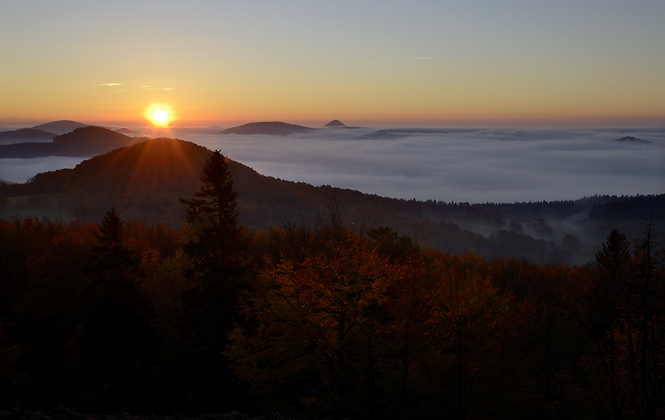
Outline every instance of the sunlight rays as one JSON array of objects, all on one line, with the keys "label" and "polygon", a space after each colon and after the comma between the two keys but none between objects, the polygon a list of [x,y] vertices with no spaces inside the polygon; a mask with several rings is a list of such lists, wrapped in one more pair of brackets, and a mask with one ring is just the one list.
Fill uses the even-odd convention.
[{"label": "sunlight rays", "polygon": [[195,169],[194,163],[188,158],[188,154],[183,151],[181,142],[175,139],[167,138],[158,138],[149,140],[141,144],[141,150],[135,159],[129,175],[127,188],[131,190],[138,183],[146,183],[153,188],[162,188],[166,189],[174,187],[168,183],[174,180],[178,180],[184,183],[192,179],[198,179],[199,175],[199,170]]}]

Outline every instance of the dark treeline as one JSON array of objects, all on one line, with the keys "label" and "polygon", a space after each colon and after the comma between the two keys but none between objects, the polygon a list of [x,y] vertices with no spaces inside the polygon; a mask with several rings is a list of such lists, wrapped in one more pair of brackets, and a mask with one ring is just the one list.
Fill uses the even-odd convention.
[{"label": "dark treeline", "polygon": [[440,418],[653,419],[665,416],[663,397],[665,382],[665,259],[647,224],[642,240],[632,243],[615,230],[609,233],[593,264],[583,266],[543,265],[516,259],[485,259],[471,252],[453,255],[423,247],[389,227],[367,228],[345,224],[340,204],[333,201],[316,224],[286,224],[282,227],[253,231],[240,226],[237,199],[225,157],[214,152],[204,166],[200,189],[192,198],[181,199],[186,221],[178,230],[163,224],[123,219],[119,212],[110,209],[99,222],[62,223],[28,218],[0,222],[0,407],[48,408],[61,404],[85,412],[201,413],[238,410],[255,413],[274,412],[304,418]]},{"label": "dark treeline", "polygon": [[659,195],[641,195],[634,197],[622,197],[608,202],[595,204],[589,213],[589,218],[593,220],[605,220],[609,219],[622,220],[636,219],[639,220],[665,220],[665,194]]},{"label": "dark treeline", "polygon": [[[399,233],[412,236],[419,245],[456,255],[469,251],[490,260],[511,257],[546,264],[581,264],[591,261],[611,228],[618,228],[633,240],[641,230],[640,224],[663,217],[665,213],[665,194],[629,197],[595,196],[574,200],[509,203],[468,204],[431,200],[423,201],[388,198],[352,190],[287,181],[265,176],[237,162],[229,161],[229,167],[238,196],[239,222],[253,231],[279,226],[288,221],[314,225],[330,197],[338,197],[343,204],[345,215],[350,223],[361,224],[368,229],[389,226]],[[0,219],[10,220],[32,216],[66,221],[99,222],[110,208],[116,208],[124,218],[160,222],[177,229],[183,224],[184,208],[177,198],[191,194],[199,185],[199,175],[211,151],[193,143],[175,139],[134,139],[138,144],[117,149],[85,161],[73,168],[40,173],[24,184],[0,184]],[[74,144],[87,142],[100,127],[86,127],[61,137]],[[122,136],[117,133],[109,132],[104,134]]]}]

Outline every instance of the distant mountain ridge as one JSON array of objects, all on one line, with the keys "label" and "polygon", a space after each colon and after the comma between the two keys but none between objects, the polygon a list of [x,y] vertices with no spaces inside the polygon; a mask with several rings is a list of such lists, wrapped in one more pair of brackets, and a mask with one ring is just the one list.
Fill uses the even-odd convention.
[{"label": "distant mountain ridge", "polygon": [[27,142],[4,145],[0,145],[0,158],[30,158],[50,156],[92,157],[122,147],[130,145],[146,139],[126,136],[122,134],[102,127],[84,126],[75,129],[71,132],[54,137],[52,142]]},{"label": "distant mountain ridge", "polygon": [[69,120],[60,120],[38,125],[31,128],[36,129],[52,132],[59,135],[63,134],[68,133],[78,128],[85,127],[89,125],[87,124]]},{"label": "distant mountain ridge", "polygon": [[274,121],[272,122],[255,122],[233,127],[222,131],[218,134],[230,134],[251,135],[258,134],[283,136],[298,133],[315,131],[316,129],[299,125]]},{"label": "distant mountain ridge", "polygon": [[626,143],[641,144],[649,144],[652,142],[647,140],[646,140],[634,137],[635,136],[625,136],[615,140],[618,142]]},{"label": "distant mountain ridge", "polygon": [[346,127],[346,125],[340,121],[336,119],[335,119],[326,124],[325,127]]},{"label": "distant mountain ridge", "polygon": [[[524,258],[531,261],[564,263],[572,254],[555,242],[571,232],[566,226],[576,223],[573,233],[578,234],[582,228],[589,237],[581,242],[586,243],[584,253],[575,256],[577,262],[588,262],[607,235],[606,224],[620,215],[631,217],[653,214],[665,214],[665,195],[622,199],[621,208],[598,206],[592,221],[588,214],[596,205],[618,201],[616,197],[599,196],[571,201],[502,204],[476,204],[393,199],[329,186],[316,187],[306,183],[287,181],[265,176],[238,162],[230,161],[229,166],[238,196],[238,205],[241,223],[254,229],[268,228],[290,223],[315,225],[328,214],[332,200],[341,203],[345,220],[364,229],[387,225],[404,234],[417,234],[419,244],[455,254],[471,251],[488,258]],[[33,214],[39,218],[48,213],[60,218],[99,221],[110,208],[117,208],[125,218],[134,218],[180,226],[184,219],[184,209],[177,197],[191,197],[200,187],[200,173],[210,151],[204,147],[186,141],[166,138],[143,140],[89,159],[73,168],[41,173],[24,184],[0,184],[0,194],[12,198],[13,204],[0,212],[5,217]],[[19,196],[23,196],[36,207],[29,211]],[[637,231],[633,223],[629,228]]]},{"label": "distant mountain ridge", "polygon": [[47,142],[52,140],[57,135],[54,133],[40,129],[28,128],[24,128],[15,130],[0,132],[0,144],[9,144],[25,142]]},{"label": "distant mountain ridge", "polygon": [[137,134],[136,131],[132,130],[128,128],[121,128],[113,130],[115,131],[122,134],[131,136]]}]

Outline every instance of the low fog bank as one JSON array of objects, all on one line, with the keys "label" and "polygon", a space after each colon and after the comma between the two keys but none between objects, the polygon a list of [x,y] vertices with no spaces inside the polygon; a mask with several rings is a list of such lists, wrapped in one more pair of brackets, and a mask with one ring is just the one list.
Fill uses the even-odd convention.
[{"label": "low fog bank", "polygon": [[[185,139],[222,152],[265,175],[288,180],[353,189],[382,196],[409,199],[475,203],[494,202],[513,202],[574,199],[597,194],[623,195],[665,193],[665,129],[436,129],[350,130],[328,129],[313,133],[287,136],[245,135],[213,135],[191,134]],[[617,141],[626,137],[632,137],[645,142]]]},{"label": "low fog bank", "polygon": [[[548,201],[572,199],[599,194],[620,195],[665,193],[665,129],[449,129],[415,128],[377,129],[365,128],[347,129],[331,128],[286,136],[254,135],[220,135],[218,126],[154,132],[135,132],[151,137],[168,136],[190,141],[223,153],[265,175],[287,180],[352,189],[371,194],[396,198],[470,203]],[[34,159],[0,159],[0,180],[23,183],[39,172],[73,167],[84,159],[71,157],[51,157]]]},{"label": "low fog bank", "polygon": [[50,157],[43,157],[26,159],[14,158],[0,159],[0,182],[5,181],[17,183],[23,183],[27,181],[38,173],[46,172],[66,168],[73,168],[78,164],[87,158],[73,157],[52,156]]}]

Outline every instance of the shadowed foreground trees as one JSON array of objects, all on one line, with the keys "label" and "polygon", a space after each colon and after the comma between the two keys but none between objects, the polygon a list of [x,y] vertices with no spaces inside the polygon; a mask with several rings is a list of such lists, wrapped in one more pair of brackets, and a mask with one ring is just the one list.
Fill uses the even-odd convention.
[{"label": "shadowed foreground trees", "polygon": [[[534,414],[546,418],[652,418],[663,410],[662,339],[661,334],[663,261],[651,257],[649,280],[651,286],[646,288],[644,272],[645,244],[636,244],[631,254],[627,243],[615,244],[618,234],[613,231],[595,267],[544,266],[510,259],[487,262],[472,254],[456,257],[420,248],[386,228],[373,230],[366,235],[330,228],[312,230],[293,226],[255,237],[255,247],[264,251],[256,290],[245,299],[244,313],[247,320],[233,331],[228,353],[239,377],[262,404],[307,416],[337,415],[365,418],[417,418],[444,413],[452,418],[527,417]],[[604,291],[608,270],[623,284],[638,275],[643,284],[630,293],[632,320],[609,329],[606,320],[616,316],[616,304],[602,303],[608,299],[624,299],[621,293]],[[625,372],[608,370],[608,363],[621,364]],[[264,253],[279,242],[282,253]],[[612,357],[607,345],[621,346]],[[614,343],[619,329],[622,343]]]},{"label": "shadowed foreground trees", "polygon": [[111,410],[121,404],[142,403],[134,397],[146,394],[147,378],[146,367],[154,351],[149,322],[152,317],[146,297],[139,291],[143,275],[138,255],[123,242],[123,222],[113,208],[105,215],[98,233],[94,235],[97,242],[91,245],[89,262],[86,273],[90,280],[85,291],[86,303],[83,307],[83,319],[77,324],[75,336],[64,345],[69,352],[67,367],[72,378],[72,385],[81,398],[79,404]]},{"label": "shadowed foreground trees", "polygon": [[[285,250],[284,256],[268,261],[260,273],[254,292],[248,296],[245,315],[249,320],[245,328],[238,327],[231,336],[232,344],[227,353],[234,361],[241,379],[251,385],[253,391],[265,399],[265,404],[281,410],[302,406],[302,412],[329,413],[336,416],[346,414],[362,400],[370,410],[375,403],[376,388],[381,383],[383,366],[379,363],[380,355],[387,351],[386,336],[378,330],[379,320],[386,315],[382,309],[386,291],[393,278],[390,268],[372,248],[369,242],[345,230],[327,228],[319,232],[306,230],[300,233],[306,240],[301,249]],[[296,232],[273,232],[273,235],[292,235]]]},{"label": "shadowed foreground trees", "polygon": [[[654,419],[663,417],[665,297],[663,287],[665,262],[650,231],[640,243],[629,244],[621,234],[612,231],[593,265],[578,267],[543,265],[509,259],[485,260],[471,253],[456,257],[427,249],[385,227],[364,232],[350,230],[338,221],[314,228],[294,225],[249,234],[236,225],[212,228],[220,219],[200,210],[180,229],[121,219],[119,214],[110,210],[100,223],[63,224],[33,219],[0,222],[0,406],[48,408],[61,404],[87,412],[141,411],[162,413],[243,410],[303,417],[398,418],[441,418]],[[222,188],[196,198],[203,207]],[[228,195],[222,207],[234,215],[233,195]]]},{"label": "shadowed foreground trees", "polygon": [[633,412],[641,419],[657,419],[665,385],[665,276],[662,251],[654,253],[652,249],[651,225],[649,225],[643,241],[636,244],[631,250],[625,236],[613,229],[596,259],[594,284],[590,298],[592,309],[587,325],[595,351],[590,358],[598,367],[599,388],[609,401],[606,409],[614,419],[623,418],[628,413]]},{"label": "shadowed foreground trees", "polygon": [[186,264],[184,272],[189,285],[182,295],[184,310],[180,359],[184,389],[190,396],[188,403],[197,408],[213,407],[223,401],[228,405],[237,404],[243,393],[238,393],[233,376],[222,354],[226,346],[226,337],[236,319],[236,302],[243,283],[243,277],[246,266],[244,247],[244,232],[238,223],[237,196],[228,166],[228,159],[218,151],[211,153],[202,170],[200,190],[195,193],[195,198],[180,201],[187,206],[184,242],[182,246]]}]

